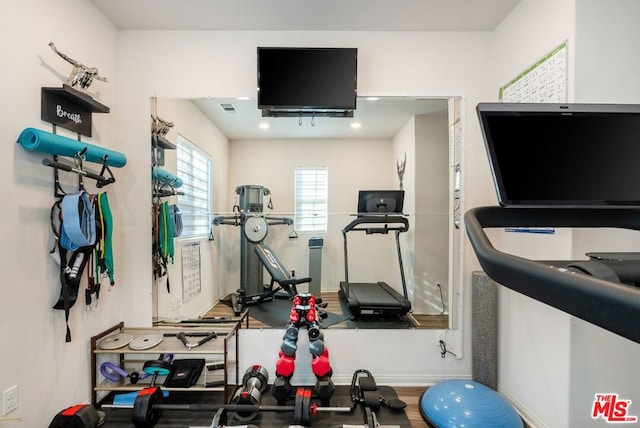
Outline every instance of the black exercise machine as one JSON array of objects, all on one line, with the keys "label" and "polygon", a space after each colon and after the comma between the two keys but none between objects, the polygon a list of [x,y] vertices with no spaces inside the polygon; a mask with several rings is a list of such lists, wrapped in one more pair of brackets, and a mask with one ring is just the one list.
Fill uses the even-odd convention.
[{"label": "black exercise machine", "polygon": [[637,166],[640,153],[637,137],[640,132],[640,105],[544,104],[524,104],[482,103],[477,106],[500,206],[474,208],[465,214],[467,233],[483,270],[497,283],[640,344],[640,287],[640,253],[587,253],[589,260],[571,261],[534,261],[496,250],[484,231],[485,228],[537,228],[616,228],[640,231],[640,170]]},{"label": "black exercise machine", "polygon": [[[408,219],[402,213],[404,191],[399,190],[387,191],[359,191],[358,216],[342,229],[344,244],[345,280],[340,283],[339,295],[348,305],[354,317],[369,315],[389,316],[391,315],[404,316],[412,309],[408,296],[399,238],[401,233],[407,232],[409,228]],[[368,283],[358,282],[351,282],[349,278],[348,265],[347,233],[361,231],[367,234],[385,234],[394,232],[402,285],[402,294],[385,282]]]},{"label": "black exercise machine", "polygon": [[[242,313],[247,306],[253,305],[272,300],[274,295],[265,286],[263,280],[263,266],[255,250],[265,240],[270,225],[293,225],[293,220],[289,218],[269,216],[263,212],[263,197],[270,195],[269,189],[258,185],[242,185],[235,188],[237,198],[233,208],[234,214],[229,216],[215,216],[212,222],[213,226],[224,225],[240,226],[240,287],[231,295],[232,305],[236,316]],[[272,208],[271,199],[266,206]]]}]

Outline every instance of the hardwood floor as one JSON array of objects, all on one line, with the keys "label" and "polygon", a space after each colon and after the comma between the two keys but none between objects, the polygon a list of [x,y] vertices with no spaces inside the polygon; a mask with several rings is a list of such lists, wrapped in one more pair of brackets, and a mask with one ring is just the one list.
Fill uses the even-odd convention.
[{"label": "hardwood floor", "polygon": [[422,394],[426,389],[426,387],[395,387],[395,389],[399,399],[407,403],[407,407],[405,408],[405,412],[411,424],[411,428],[426,427],[428,426],[420,414],[419,409],[419,401]]}]

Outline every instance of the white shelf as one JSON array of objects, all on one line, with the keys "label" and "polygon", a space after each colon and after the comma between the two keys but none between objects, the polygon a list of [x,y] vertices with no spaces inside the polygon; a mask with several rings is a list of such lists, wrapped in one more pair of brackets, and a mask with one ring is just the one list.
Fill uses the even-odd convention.
[{"label": "white shelf", "polygon": [[[150,386],[151,376],[133,385],[123,378],[118,383],[107,379],[100,380],[100,364],[105,361],[113,361],[108,356],[119,355],[119,365],[129,373],[136,371],[141,372],[145,361],[159,359],[159,354],[173,354],[173,359],[200,358],[205,359],[205,366],[196,383],[188,388],[174,388],[162,387],[162,390],[188,392],[225,392],[225,400],[233,392],[239,379],[238,355],[239,349],[238,331],[246,324],[247,312],[239,317],[222,323],[180,324],[164,324],[148,328],[129,328],[120,323],[91,338],[92,378],[92,404],[99,407],[98,392],[126,392],[137,391]],[[128,345],[115,349],[102,349],[97,346],[102,338],[119,333],[125,333],[137,337],[150,334],[163,334],[163,339],[157,346],[143,350],[132,350]],[[184,331],[190,343],[197,343],[203,336],[189,336],[190,333],[206,333],[213,331],[219,336],[191,349],[185,346],[175,335]],[[208,371],[206,365],[212,363],[224,363],[224,369]],[[223,386],[205,387],[207,382],[223,382]],[[155,384],[161,386],[165,378],[158,375]]]}]

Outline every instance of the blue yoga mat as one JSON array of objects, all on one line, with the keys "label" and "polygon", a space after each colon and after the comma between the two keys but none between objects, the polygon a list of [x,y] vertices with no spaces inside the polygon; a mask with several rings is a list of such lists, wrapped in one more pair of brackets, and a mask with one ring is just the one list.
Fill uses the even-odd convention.
[{"label": "blue yoga mat", "polygon": [[164,184],[166,183],[174,188],[180,188],[183,184],[183,180],[175,175],[164,169],[159,167],[153,167],[152,172],[152,176],[153,180],[159,183]]},{"label": "blue yoga mat", "polygon": [[25,128],[18,137],[18,142],[25,150],[34,151],[56,155],[73,157],[77,153],[86,148],[84,155],[87,161],[97,163],[102,163],[105,155],[107,156],[107,165],[120,168],[126,164],[126,156],[121,153],[100,147],[84,142],[68,138],[33,128]]}]

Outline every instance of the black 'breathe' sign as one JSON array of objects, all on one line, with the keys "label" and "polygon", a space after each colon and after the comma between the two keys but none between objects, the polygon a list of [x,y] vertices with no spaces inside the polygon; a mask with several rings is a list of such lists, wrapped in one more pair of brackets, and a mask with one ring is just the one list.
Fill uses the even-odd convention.
[{"label": "black 'breathe' sign", "polygon": [[42,90],[41,119],[86,136],[91,137],[92,123],[92,115],[90,110],[70,101],[68,97],[64,97],[52,91]]}]

